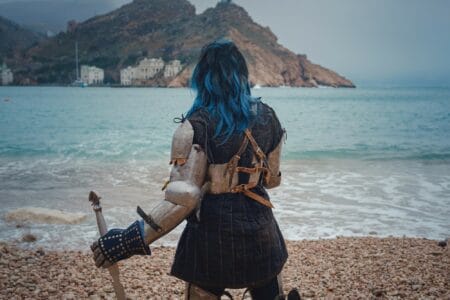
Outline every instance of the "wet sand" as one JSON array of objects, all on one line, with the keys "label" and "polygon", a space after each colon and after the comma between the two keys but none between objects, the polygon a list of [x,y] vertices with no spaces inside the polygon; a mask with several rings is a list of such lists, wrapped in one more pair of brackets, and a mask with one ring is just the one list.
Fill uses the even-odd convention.
[{"label": "wet sand", "polygon": [[[284,286],[285,292],[295,287],[299,289],[303,298],[332,299],[450,299],[450,246],[440,247],[437,241],[418,238],[378,238],[374,237],[352,238],[342,238],[310,241],[310,240],[287,242],[290,256],[283,272]],[[94,268],[90,252],[75,251],[63,252],[47,251],[42,249],[24,250],[13,244],[0,243],[0,299],[115,299],[109,274],[106,270]],[[135,257],[119,263],[122,281],[130,299],[183,299],[184,282],[168,275],[174,254],[174,247],[154,247],[152,257]],[[243,290],[230,290],[236,300],[242,298]]]}]

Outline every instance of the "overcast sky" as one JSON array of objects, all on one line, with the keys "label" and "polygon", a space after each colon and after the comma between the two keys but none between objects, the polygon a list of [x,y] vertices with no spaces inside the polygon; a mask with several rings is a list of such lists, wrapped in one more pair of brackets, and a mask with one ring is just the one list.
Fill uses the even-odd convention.
[{"label": "overcast sky", "polygon": [[[445,0],[299,0],[234,0],[238,4],[243,6],[258,23],[269,26],[278,37],[280,43],[295,52],[307,54],[311,60],[335,70],[357,82],[401,83],[450,84],[450,1]],[[213,5],[217,1],[199,0],[190,0],[201,10]]]},{"label": "overcast sky", "polygon": [[[234,2],[244,7],[256,22],[264,26],[269,26],[278,37],[281,44],[297,53],[307,54],[312,61],[332,69],[358,83],[424,84],[424,85],[445,84],[450,85],[450,0],[234,0]],[[215,6],[217,0],[190,0],[197,8],[198,13],[211,6]],[[129,0],[109,0],[113,7],[131,1]],[[0,3],[11,2],[11,0],[0,0]]]}]

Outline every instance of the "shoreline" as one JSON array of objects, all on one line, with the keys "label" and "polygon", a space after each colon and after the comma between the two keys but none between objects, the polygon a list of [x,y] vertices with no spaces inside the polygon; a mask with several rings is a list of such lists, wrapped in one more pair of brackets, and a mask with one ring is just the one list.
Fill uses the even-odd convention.
[{"label": "shoreline", "polygon": [[[284,292],[297,287],[304,299],[339,298],[419,299],[450,299],[450,246],[440,247],[437,241],[423,238],[393,237],[382,238],[369,237],[341,237],[330,239],[287,241],[289,257],[283,272]],[[9,299],[114,299],[113,291],[108,271],[95,268],[89,251],[48,251],[41,248],[26,250],[15,244],[0,242],[0,298]],[[132,299],[183,299],[184,282],[169,275],[175,247],[152,247],[152,257],[135,257],[119,263],[122,281],[128,296]],[[238,299],[242,298],[243,290],[230,290],[233,296]]]}]

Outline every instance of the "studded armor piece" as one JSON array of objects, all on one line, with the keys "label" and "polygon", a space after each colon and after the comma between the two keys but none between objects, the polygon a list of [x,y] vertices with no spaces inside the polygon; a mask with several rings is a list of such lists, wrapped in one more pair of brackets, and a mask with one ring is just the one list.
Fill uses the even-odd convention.
[{"label": "studded armor piece", "polygon": [[99,247],[103,255],[109,262],[114,263],[120,260],[128,258],[134,255],[150,255],[151,253],[150,248],[144,243],[142,230],[143,226],[142,221],[136,221],[126,229],[112,229],[108,231],[108,233],[101,237],[98,242]]}]

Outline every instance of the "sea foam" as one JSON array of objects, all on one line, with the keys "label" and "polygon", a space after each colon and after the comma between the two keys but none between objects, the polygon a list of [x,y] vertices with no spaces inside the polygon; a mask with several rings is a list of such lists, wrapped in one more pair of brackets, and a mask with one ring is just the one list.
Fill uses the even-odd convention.
[{"label": "sea foam", "polygon": [[22,207],[6,213],[5,218],[6,222],[27,223],[56,224],[78,224],[82,222],[86,219],[87,215],[82,213],[74,213],[66,212],[59,210],[45,208],[35,207]]}]

